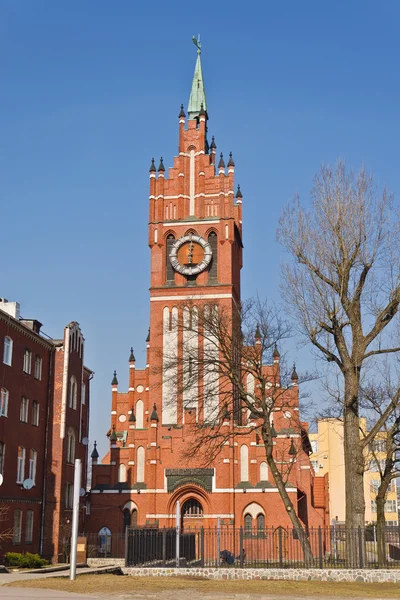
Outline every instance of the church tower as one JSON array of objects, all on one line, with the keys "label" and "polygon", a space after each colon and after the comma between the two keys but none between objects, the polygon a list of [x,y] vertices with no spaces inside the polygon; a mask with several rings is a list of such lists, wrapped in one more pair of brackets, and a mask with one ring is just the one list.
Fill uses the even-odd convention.
[{"label": "church tower", "polygon": [[[181,351],[177,327],[178,320],[184,317],[189,303],[193,309],[197,302],[217,304],[232,312],[236,310],[240,302],[240,272],[242,265],[242,195],[239,187],[235,198],[234,185],[235,166],[231,152],[226,164],[222,152],[217,160],[217,147],[213,136],[210,145],[208,139],[208,111],[201,62],[201,43],[195,40],[198,49],[187,118],[182,104],[179,116],[179,151],[167,173],[162,158],[157,169],[153,159],[150,167],[149,226],[149,244],[151,251],[150,318],[150,344],[163,335],[163,350],[154,348],[150,353],[153,368],[150,374],[150,384],[155,402],[161,409],[161,421],[163,425],[181,425],[184,418],[183,403],[186,408],[191,404],[177,397],[176,402],[171,402],[172,390],[163,372],[166,352]],[[193,408],[197,408],[197,421],[207,420],[207,413],[214,412],[218,402],[217,393],[209,395],[211,406],[197,406],[196,394],[193,390]]]},{"label": "church tower", "polygon": [[[124,532],[127,527],[150,528],[174,527],[179,501],[183,527],[247,526],[290,526],[290,521],[266,461],[265,447],[250,415],[242,411],[231,383],[225,384],[216,366],[222,338],[207,330],[216,311],[217,321],[226,323],[225,336],[232,351],[233,368],[241,363],[233,335],[241,300],[240,277],[242,262],[242,196],[239,186],[234,188],[235,166],[231,152],[226,162],[221,152],[218,158],[215,138],[208,139],[208,109],[202,70],[200,41],[194,39],[198,51],[187,114],[182,105],[178,116],[179,138],[178,154],[167,172],[163,159],[151,161],[148,238],[151,256],[150,293],[150,325],[145,368],[137,369],[133,348],[128,356],[129,386],[128,391],[120,391],[116,371],[111,382],[111,426],[108,432],[109,451],[100,464],[96,447],[92,454],[92,481],[89,529],[105,535]],[[311,505],[313,477],[304,441],[308,435],[290,429],[290,419],[298,421],[298,378],[294,369],[291,386],[282,389],[285,411],[278,407],[274,413],[274,445],[279,456],[289,455],[301,446],[291,473],[292,487],[286,488],[294,505],[301,502],[309,523],[323,523],[323,506],[319,512]],[[197,431],[211,431],[217,422],[227,439],[207,466],[202,451],[189,454]],[[280,354],[275,348],[272,365],[263,366],[273,379],[280,381]],[[246,388],[254,393],[254,379],[247,375]]]}]

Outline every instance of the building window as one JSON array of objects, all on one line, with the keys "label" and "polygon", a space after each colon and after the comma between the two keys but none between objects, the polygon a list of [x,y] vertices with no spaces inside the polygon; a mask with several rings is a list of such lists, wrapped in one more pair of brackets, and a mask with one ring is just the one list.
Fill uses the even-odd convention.
[{"label": "building window", "polygon": [[126,528],[131,526],[131,513],[129,509],[127,508],[125,508],[123,512],[123,532],[125,532]]},{"label": "building window", "polygon": [[311,443],[312,453],[317,453],[318,451],[318,441],[316,440],[312,440]]},{"label": "building window", "polygon": [[14,517],[13,538],[13,543],[16,544],[20,544],[21,542],[22,519],[22,511],[18,509],[17,508],[14,512]]},{"label": "building window", "polygon": [[5,388],[1,388],[0,395],[0,416],[2,416],[7,417],[8,413],[8,407],[9,393],[7,389]]},{"label": "building window", "polygon": [[215,232],[211,232],[208,237],[208,241],[210,245],[212,252],[212,257],[209,269],[209,273],[208,276],[209,280],[217,281],[218,275],[218,250],[217,235]]},{"label": "building window", "polygon": [[111,531],[108,527],[103,527],[98,534],[99,556],[103,556],[105,557],[110,556],[111,552],[111,544],[112,536]]},{"label": "building window", "polygon": [[81,403],[84,404],[86,403],[86,386],[83,382],[81,388]]},{"label": "building window", "polygon": [[312,460],[310,461],[316,475],[318,473],[319,469],[319,461],[317,460]]},{"label": "building window", "polygon": [[5,444],[2,442],[0,442],[0,474],[4,474],[4,470],[5,452]]},{"label": "building window", "polygon": [[120,464],[118,470],[118,482],[126,482],[127,480],[127,470],[125,464]]},{"label": "building window", "polygon": [[73,484],[69,482],[67,482],[65,486],[65,507],[69,509],[73,509]]},{"label": "building window", "polygon": [[245,532],[251,532],[252,528],[252,517],[250,514],[246,514],[244,518],[244,524]]},{"label": "building window", "polygon": [[183,503],[182,510],[182,515],[185,517],[198,517],[203,516],[203,508],[201,504],[198,500],[194,498],[190,498]]},{"label": "building window", "polygon": [[3,363],[7,365],[11,366],[12,362],[12,360],[13,340],[9,337],[5,337],[4,339],[3,356]]},{"label": "building window", "polygon": [[33,449],[30,450],[29,467],[29,479],[31,479],[35,485],[36,472],[37,464],[37,451]]},{"label": "building window", "polygon": [[38,355],[36,355],[35,358],[34,372],[34,376],[37,380],[41,380],[42,376],[42,358]]},{"label": "building window", "polygon": [[259,534],[264,532],[265,526],[265,518],[263,514],[259,514],[257,517],[257,531]]},{"label": "building window", "polygon": [[[371,492],[377,494],[380,486],[381,484],[381,479],[372,479],[374,480],[370,480],[370,488]],[[389,483],[389,485],[387,491],[387,493],[395,492],[396,490],[396,483],[394,479]]]},{"label": "building window", "polygon": [[23,397],[21,401],[20,410],[20,421],[26,423],[28,422],[29,402],[28,398]]},{"label": "building window", "polygon": [[31,374],[32,358],[32,353],[29,349],[25,349],[24,356],[23,367],[23,371],[28,374]]},{"label": "building window", "polygon": [[370,447],[371,451],[376,452],[386,452],[386,440],[384,439],[376,439],[371,442]]},{"label": "building window", "polygon": [[166,242],[166,279],[167,283],[171,283],[175,281],[175,272],[170,261],[169,256],[172,250],[173,245],[175,241],[174,235],[170,234],[172,235],[168,235]]},{"label": "building window", "polygon": [[32,510],[28,510],[26,513],[25,537],[25,542],[27,543],[31,543],[33,539],[33,523],[34,513]]},{"label": "building window", "polygon": [[75,459],[75,431],[71,428],[69,428],[67,438],[67,462],[71,464],[73,464]]},{"label": "building window", "polygon": [[20,446],[18,448],[17,469],[17,483],[22,484],[24,480],[25,476],[25,463],[26,451],[24,447]]},{"label": "building window", "polygon": [[138,517],[138,513],[137,509],[135,509],[132,511],[131,520],[131,527],[136,528],[137,528]]},{"label": "building window", "polygon": [[242,445],[240,449],[240,481],[245,482],[249,481],[248,455],[248,448],[246,445]]},{"label": "building window", "polygon": [[143,447],[139,447],[137,450],[137,482],[144,482],[145,480],[145,451]]},{"label": "building window", "polygon": [[396,512],[397,514],[397,501],[394,499],[390,499],[392,500],[386,500],[385,505],[385,512],[388,513]]},{"label": "building window", "polygon": [[33,401],[32,404],[32,413],[31,417],[32,421],[32,425],[37,426],[39,426],[39,404],[37,401]]},{"label": "building window", "polygon": [[384,459],[380,460],[373,459],[374,460],[371,460],[370,466],[369,468],[370,472],[381,472],[383,473],[385,469],[385,461]]},{"label": "building window", "polygon": [[[384,512],[387,513],[392,513],[396,512],[397,514],[397,502],[394,498],[393,500],[387,500],[385,501]],[[377,510],[377,505],[375,500],[371,500],[371,512],[376,514]]]},{"label": "building window", "polygon": [[76,409],[77,405],[77,384],[75,376],[72,376],[70,380],[70,386],[69,403],[69,407],[73,409]]}]

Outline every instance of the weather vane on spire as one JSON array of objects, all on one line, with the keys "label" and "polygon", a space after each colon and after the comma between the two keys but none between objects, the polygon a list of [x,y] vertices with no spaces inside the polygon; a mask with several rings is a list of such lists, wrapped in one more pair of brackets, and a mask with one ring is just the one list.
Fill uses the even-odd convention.
[{"label": "weather vane on spire", "polygon": [[192,36],[192,40],[195,45],[196,45],[197,49],[197,53],[200,54],[201,54],[201,49],[200,34],[198,34],[198,37]]}]

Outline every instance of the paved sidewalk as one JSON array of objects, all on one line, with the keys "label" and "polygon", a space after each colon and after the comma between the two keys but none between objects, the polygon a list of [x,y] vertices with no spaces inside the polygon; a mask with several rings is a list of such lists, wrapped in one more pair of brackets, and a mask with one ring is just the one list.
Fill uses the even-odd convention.
[{"label": "paved sidewalk", "polygon": [[28,598],[32,599],[55,600],[94,600],[95,596],[88,596],[50,590],[40,589],[16,588],[5,587],[3,586],[0,590],[0,600],[16,600]]},{"label": "paved sidewalk", "polygon": [[[18,581],[24,581],[57,577],[69,577],[69,569],[61,571],[56,571],[47,573],[43,572],[36,572],[36,573],[20,571],[8,573],[0,573],[0,591],[2,586]],[[107,566],[109,567],[91,568],[82,567],[77,569],[77,575],[103,573],[111,572],[114,568]]]}]

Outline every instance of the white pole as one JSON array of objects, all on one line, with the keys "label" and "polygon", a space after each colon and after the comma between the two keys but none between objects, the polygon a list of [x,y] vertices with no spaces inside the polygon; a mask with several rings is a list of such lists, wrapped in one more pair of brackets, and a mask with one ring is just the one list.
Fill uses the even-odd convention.
[{"label": "white pole", "polygon": [[180,503],[181,502],[177,501],[176,506],[176,567],[179,568],[180,548]]},{"label": "white pole", "polygon": [[75,459],[74,479],[73,496],[73,507],[72,526],[71,541],[70,564],[70,580],[75,580],[76,578],[77,545],[79,518],[79,504],[80,496],[81,478],[82,464],[80,459]]}]

